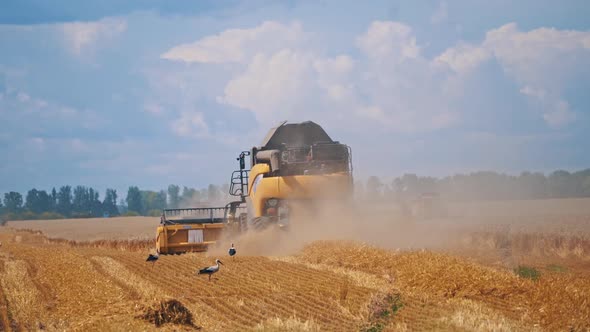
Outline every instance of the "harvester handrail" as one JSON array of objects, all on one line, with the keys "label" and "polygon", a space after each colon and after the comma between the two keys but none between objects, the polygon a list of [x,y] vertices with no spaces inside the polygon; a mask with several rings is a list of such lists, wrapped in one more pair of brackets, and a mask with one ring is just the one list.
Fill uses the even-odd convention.
[{"label": "harvester handrail", "polygon": [[199,207],[197,208],[182,208],[166,209],[162,210],[165,212],[182,211],[186,210],[187,211],[196,211],[213,210],[220,209],[218,210],[223,210],[226,208],[224,207]]},{"label": "harvester handrail", "polygon": [[184,208],[168,209],[164,209],[164,215],[167,217],[178,217],[189,216],[198,214],[203,215],[208,212],[209,216],[209,219],[214,220],[214,215],[216,211],[223,211],[225,214],[225,207],[200,207],[198,208]]},{"label": "harvester handrail", "polygon": [[[227,219],[227,213],[230,208],[228,205],[224,207],[209,207],[187,208],[164,209],[162,214],[161,223],[166,224],[198,223],[212,223],[225,222]],[[237,207],[237,209],[241,210],[246,208],[241,207]],[[190,218],[195,217],[197,218]]]}]

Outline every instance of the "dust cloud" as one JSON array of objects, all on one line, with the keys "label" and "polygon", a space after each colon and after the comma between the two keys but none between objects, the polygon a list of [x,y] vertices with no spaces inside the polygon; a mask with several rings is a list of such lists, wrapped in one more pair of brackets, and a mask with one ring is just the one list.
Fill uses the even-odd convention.
[{"label": "dust cloud", "polygon": [[294,254],[310,243],[321,240],[335,240],[354,241],[391,249],[399,249],[440,248],[459,240],[453,227],[442,227],[441,223],[430,221],[423,223],[402,215],[390,206],[364,205],[359,202],[337,202],[315,201],[312,205],[308,203],[299,205],[292,205],[292,213],[287,230],[271,227],[261,231],[250,231],[239,234],[231,235],[219,241],[217,246],[209,251],[210,255],[223,255],[233,242],[241,255],[265,255],[269,256]]},{"label": "dust cloud", "polygon": [[451,251],[469,249],[507,253],[521,252],[526,254],[559,252],[562,257],[564,250],[579,256],[576,251],[590,252],[590,239],[582,235],[590,233],[589,213],[590,199],[553,199],[549,200],[518,200],[483,202],[443,202],[446,212],[423,218],[406,213],[393,203],[380,203],[357,200],[348,202],[328,201],[316,201],[312,204],[294,205],[288,231],[272,227],[261,232],[250,231],[239,234],[229,234],[210,250],[210,255],[226,255],[230,244],[234,243],[240,255],[278,256],[295,254],[308,244],[320,240],[337,240],[354,241],[389,249]]}]

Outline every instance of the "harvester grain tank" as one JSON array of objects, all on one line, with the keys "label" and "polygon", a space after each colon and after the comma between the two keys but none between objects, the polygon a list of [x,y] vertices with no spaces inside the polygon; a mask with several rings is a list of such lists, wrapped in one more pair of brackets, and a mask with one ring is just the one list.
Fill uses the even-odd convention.
[{"label": "harvester grain tank", "polygon": [[[156,247],[161,254],[206,250],[207,246],[215,243],[222,235],[224,231],[233,232],[242,232],[274,227],[288,229],[293,215],[301,207],[312,208],[317,202],[326,200],[343,203],[352,197],[353,188],[351,148],[331,139],[321,126],[311,121],[299,123],[282,123],[268,132],[261,145],[241,153],[237,159],[239,163],[239,170],[233,172],[231,179],[230,194],[239,198],[223,207],[207,208],[168,209],[163,211],[160,225],[157,230]],[[246,158],[250,158],[250,169],[246,168]]]}]

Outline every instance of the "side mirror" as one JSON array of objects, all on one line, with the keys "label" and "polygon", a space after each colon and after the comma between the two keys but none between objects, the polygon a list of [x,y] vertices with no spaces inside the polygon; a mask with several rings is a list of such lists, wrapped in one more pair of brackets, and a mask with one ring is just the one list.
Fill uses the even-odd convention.
[{"label": "side mirror", "polygon": [[240,170],[242,170],[246,169],[245,162],[245,158],[250,155],[250,151],[242,151],[237,159],[238,161],[239,159],[240,166]]}]

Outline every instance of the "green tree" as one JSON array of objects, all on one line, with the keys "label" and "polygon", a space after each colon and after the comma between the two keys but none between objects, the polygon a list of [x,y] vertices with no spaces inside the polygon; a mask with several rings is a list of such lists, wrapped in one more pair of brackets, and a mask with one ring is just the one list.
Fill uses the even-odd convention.
[{"label": "green tree", "polygon": [[89,214],[94,217],[100,217],[103,215],[103,211],[102,204],[99,198],[99,192],[90,187],[90,188],[86,189],[88,190],[88,198]]},{"label": "green tree", "polygon": [[127,206],[126,199],[121,198],[119,199],[118,210],[120,214],[125,214],[128,210]]},{"label": "green tree", "polygon": [[57,203],[57,193],[55,187],[53,187],[51,193],[51,211],[54,212],[56,211]]},{"label": "green tree", "polygon": [[57,194],[57,198],[56,207],[57,212],[65,216],[70,216],[72,212],[72,193],[71,186],[62,186]]},{"label": "green tree", "polygon": [[154,203],[156,199],[157,193],[153,191],[140,191],[141,195],[142,205],[141,203],[142,210],[137,212],[143,215],[148,215],[149,213],[148,212],[154,209]]},{"label": "green tree", "polygon": [[15,213],[19,212],[22,208],[23,204],[23,199],[21,194],[17,192],[10,192],[4,194],[4,205],[6,206],[6,210],[9,212]]},{"label": "green tree", "polygon": [[172,184],[168,186],[168,191],[169,207],[172,208],[178,208],[180,201],[180,187],[177,185],[172,185]]},{"label": "green tree", "polygon": [[191,188],[184,186],[182,191],[181,200],[182,204],[186,205],[190,205],[201,201],[201,195],[199,191],[193,188]]},{"label": "green tree", "polygon": [[110,216],[115,216],[119,215],[119,212],[117,206],[117,194],[116,190],[112,189],[106,189],[105,196],[104,200],[102,204],[103,210],[106,213]]},{"label": "green tree", "polygon": [[585,197],[590,197],[590,176],[587,176],[582,183],[582,196]]},{"label": "green tree", "polygon": [[568,172],[563,170],[559,170],[554,172],[549,175],[548,180],[549,190],[553,198],[561,198],[570,197],[574,190],[572,190],[573,184],[570,180],[571,180],[571,174]]},{"label": "green tree", "polygon": [[84,186],[79,185],[74,188],[73,193],[72,210],[76,217],[87,217],[91,216],[91,201],[88,189]]},{"label": "green tree", "polygon": [[159,215],[163,209],[167,208],[167,196],[166,191],[162,190],[158,192],[152,191],[141,191],[142,203],[142,209],[141,214],[146,215]]},{"label": "green tree", "polygon": [[32,189],[28,191],[26,198],[25,208],[32,212],[39,214],[45,212],[51,211],[52,207],[51,198],[45,190],[39,191],[35,189]]},{"label": "green tree", "polygon": [[587,169],[579,171],[573,173],[571,182],[575,184],[575,197],[586,197],[590,196],[590,188],[589,184],[590,178],[590,169]]},{"label": "green tree", "polygon": [[97,217],[102,216],[102,204],[99,199],[99,193],[91,187],[79,186],[74,187],[72,209],[75,215],[79,217]]},{"label": "green tree", "polygon": [[27,192],[27,195],[25,199],[25,203],[24,207],[28,210],[34,212],[37,208],[37,199],[38,193],[37,189],[33,188]]},{"label": "green tree", "polygon": [[51,197],[45,190],[42,190],[38,192],[38,207],[36,213],[50,212],[52,210],[53,206],[52,202]]},{"label": "green tree", "polygon": [[142,203],[142,196],[141,192],[137,186],[130,186],[128,190],[128,191],[126,199],[128,210],[129,211],[133,211],[139,213],[143,212]]},{"label": "green tree", "polygon": [[407,192],[416,193],[420,191],[419,188],[419,180],[417,175],[415,174],[404,174],[401,179],[403,186],[402,190]]},{"label": "green tree", "polygon": [[527,199],[539,199],[547,197],[547,180],[543,173],[538,173],[522,172],[518,179],[518,185],[522,194],[522,198]]},{"label": "green tree", "polygon": [[24,207],[30,211],[37,213],[40,211],[37,211],[38,207],[38,192],[37,190],[33,188],[27,192],[26,198],[25,200]]},{"label": "green tree", "polygon": [[158,192],[154,200],[154,204],[153,208],[158,210],[162,210],[167,208],[167,195],[166,191],[162,190]]}]

